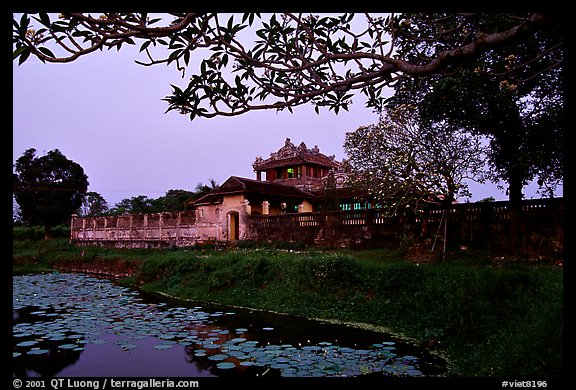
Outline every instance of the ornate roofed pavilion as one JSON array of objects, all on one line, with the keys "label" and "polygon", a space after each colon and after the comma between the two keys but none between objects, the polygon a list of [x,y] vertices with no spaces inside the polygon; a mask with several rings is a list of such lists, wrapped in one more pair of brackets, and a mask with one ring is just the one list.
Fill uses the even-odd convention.
[{"label": "ornate roofed pavilion", "polygon": [[263,172],[265,176],[264,182],[278,182],[296,187],[305,190],[313,190],[322,185],[322,179],[327,176],[332,169],[337,169],[341,164],[336,160],[334,155],[330,156],[320,153],[318,146],[309,149],[303,141],[297,148],[287,137],[285,143],[277,152],[270,153],[270,157],[266,159],[259,157],[256,158],[253,166],[258,181],[263,181]]}]

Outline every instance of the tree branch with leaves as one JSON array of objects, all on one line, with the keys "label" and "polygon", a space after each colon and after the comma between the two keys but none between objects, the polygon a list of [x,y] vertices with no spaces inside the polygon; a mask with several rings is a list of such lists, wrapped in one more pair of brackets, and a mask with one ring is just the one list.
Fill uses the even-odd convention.
[{"label": "tree branch with leaves", "polygon": [[[312,104],[317,112],[326,108],[333,111],[348,110],[355,93],[360,92],[367,97],[367,107],[380,111],[384,105],[383,89],[406,77],[421,77],[452,70],[468,59],[486,55],[504,44],[513,45],[537,31],[548,29],[555,24],[554,18],[541,14],[498,15],[504,22],[494,25],[484,14],[448,14],[436,15],[414,14],[359,14],[321,15],[288,13],[277,15],[252,13],[225,15],[214,13],[171,13],[155,17],[146,13],[106,13],[99,15],[76,13],[64,13],[57,16],[42,13],[31,16],[27,14],[13,20],[14,59],[23,64],[33,55],[44,62],[65,63],[107,48],[120,50],[123,45],[138,45],[143,58],[135,61],[146,67],[160,64],[175,65],[185,78],[194,55],[203,57],[198,72],[191,75],[187,85],[173,87],[172,94],[164,98],[170,111],[174,110],[190,117],[234,116],[257,110],[290,110],[303,104]],[[398,51],[398,42],[412,41],[410,56]],[[555,42],[548,47],[543,47],[540,55],[561,50],[562,42]]]}]

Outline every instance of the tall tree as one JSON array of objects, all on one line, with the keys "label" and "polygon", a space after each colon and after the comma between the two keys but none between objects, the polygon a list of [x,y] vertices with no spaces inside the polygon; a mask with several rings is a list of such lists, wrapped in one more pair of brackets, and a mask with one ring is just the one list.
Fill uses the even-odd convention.
[{"label": "tall tree", "polygon": [[[138,45],[142,56],[137,62],[145,66],[160,64],[174,65],[185,75],[191,59],[197,55],[203,56],[198,72],[190,76],[188,85],[174,86],[172,94],[166,97],[169,109],[193,117],[237,116],[249,111],[267,109],[288,110],[303,104],[313,104],[316,109],[347,110],[354,93],[359,91],[367,97],[367,106],[376,109],[382,108],[384,88],[405,77],[423,77],[457,69],[458,65],[473,58],[489,57],[503,46],[516,47],[535,34],[554,30],[561,21],[556,16],[536,13],[487,15],[474,13],[433,15],[421,14],[355,14],[323,15],[286,13],[261,15],[257,13],[222,15],[215,13],[180,13],[164,14],[159,17],[145,13],[109,13],[99,14],[63,13],[56,17],[52,14],[41,13],[34,15],[22,14],[13,19],[14,59],[21,65],[32,55],[44,62],[65,63],[104,49],[119,49],[124,45]],[[538,48],[533,60],[561,51],[562,40],[557,37]],[[410,52],[397,45],[408,42]]]},{"label": "tall tree", "polygon": [[563,180],[563,140],[562,113],[563,105],[561,92],[549,91],[555,101],[544,106],[541,100],[519,94],[518,89],[512,88],[507,84],[486,75],[466,71],[457,76],[437,81],[421,103],[428,120],[444,118],[450,127],[454,129],[464,128],[469,131],[488,137],[490,144],[489,162],[491,167],[490,178],[496,182],[502,180],[508,184],[507,193],[511,201],[516,203],[522,200],[524,186],[537,179],[547,195],[553,194],[557,184]]},{"label": "tall tree", "polygon": [[[540,179],[543,188],[552,189],[562,178],[562,119],[563,101],[562,52],[563,30],[558,26],[549,29],[537,31],[516,44],[503,44],[496,50],[472,57],[450,66],[444,73],[439,73],[426,78],[404,78],[395,85],[395,95],[386,102],[391,105],[410,103],[418,105],[423,120],[434,121],[445,119],[448,125],[455,129],[462,128],[489,137],[491,145],[490,159],[493,179],[507,181],[510,200],[514,202],[522,199],[522,187],[534,179]],[[427,18],[412,17],[409,29],[413,38],[408,34],[398,41],[399,55],[417,62],[427,60],[421,59],[422,47],[415,48],[415,42],[430,42],[426,46],[429,56],[433,57],[452,45],[452,41],[462,39],[458,33],[454,34],[455,26],[447,15],[431,15]],[[472,36],[479,30],[504,29],[510,26],[510,20],[501,14],[490,14],[484,16],[468,27]],[[438,23],[427,22],[437,19]]]},{"label": "tall tree", "polygon": [[219,189],[219,185],[217,183],[215,179],[209,179],[209,184],[199,183],[197,184],[194,197],[197,199],[215,190]]},{"label": "tall tree", "polygon": [[186,210],[188,207],[189,200],[193,199],[196,194],[193,192],[180,189],[172,189],[167,191],[165,196],[157,198],[152,202],[155,207],[157,212],[163,212],[165,211],[170,212]]},{"label": "tall tree", "polygon": [[454,200],[471,195],[465,179],[484,181],[483,171],[485,164],[485,149],[480,138],[463,131],[448,131],[442,122],[426,127],[419,125],[417,109],[411,105],[387,110],[381,122],[375,125],[359,127],[356,131],[347,133],[344,144],[344,148],[347,155],[346,165],[350,173],[351,182],[364,189],[380,205],[391,214],[402,212],[408,208],[416,210],[430,202],[440,203],[447,207],[452,204]]},{"label": "tall tree", "polygon": [[115,215],[119,215],[127,213],[132,214],[138,214],[158,212],[157,211],[154,204],[154,199],[149,198],[143,195],[139,195],[131,198],[124,198],[113,207],[109,212],[110,214]]},{"label": "tall tree", "polygon": [[30,148],[16,161],[13,190],[16,201],[20,207],[22,219],[29,224],[43,226],[45,230],[45,239],[49,239],[51,227],[69,221],[70,216],[78,210],[82,204],[88,187],[88,178],[85,174],[83,168],[77,163],[68,159],[57,149],[48,152],[45,156],[37,157],[35,148]]},{"label": "tall tree", "polygon": [[[470,58],[449,68],[447,72],[420,79],[403,79],[395,87],[395,95],[388,100],[388,104],[395,105],[409,102],[418,105],[423,121],[428,122],[442,120],[455,131],[461,129],[488,137],[490,144],[489,160],[490,168],[489,176],[494,182],[505,181],[510,202],[512,216],[513,244],[509,247],[517,249],[522,237],[522,224],[520,210],[524,186],[536,179],[544,193],[551,196],[555,188],[563,179],[563,133],[562,120],[563,104],[562,31],[559,27],[544,31],[538,31],[515,45],[504,44],[495,51]],[[427,39],[435,44],[428,45],[429,56],[442,51],[446,42],[451,40],[450,32],[453,27],[446,18],[442,30],[416,19],[410,29],[422,40]],[[421,52],[421,48],[415,49],[412,40],[407,39],[398,43],[400,54],[416,60]],[[479,21],[482,25],[497,29],[510,23],[500,15],[488,15]]]},{"label": "tall tree", "polygon": [[83,217],[92,217],[105,215],[108,211],[108,205],[106,201],[101,194],[94,192],[87,192],[81,207],[80,210],[80,215]]}]

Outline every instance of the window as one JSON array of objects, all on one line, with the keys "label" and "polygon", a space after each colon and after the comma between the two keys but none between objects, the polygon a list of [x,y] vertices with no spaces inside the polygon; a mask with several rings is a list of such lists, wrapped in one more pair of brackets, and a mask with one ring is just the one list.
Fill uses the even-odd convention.
[{"label": "window", "polygon": [[287,171],[287,176],[288,178],[292,178],[296,177],[294,175],[294,168],[288,168]]}]

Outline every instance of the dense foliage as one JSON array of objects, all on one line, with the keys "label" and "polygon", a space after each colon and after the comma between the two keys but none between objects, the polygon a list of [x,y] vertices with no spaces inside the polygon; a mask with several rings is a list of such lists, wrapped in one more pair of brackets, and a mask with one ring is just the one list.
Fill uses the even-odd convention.
[{"label": "dense foliage", "polygon": [[435,202],[448,206],[461,197],[471,196],[464,179],[483,181],[482,173],[485,167],[484,155],[486,151],[479,137],[475,137],[465,131],[447,130],[441,124],[425,127],[419,124],[417,110],[411,106],[400,106],[394,109],[387,110],[385,115],[377,125],[365,126],[346,134],[344,148],[348,158],[345,164],[348,168],[351,185],[359,188],[370,195],[380,206],[391,214],[410,208],[415,211],[430,202]]},{"label": "dense foliage", "polygon": [[[69,62],[103,49],[119,49],[124,45],[137,45],[143,57],[136,62],[146,66],[161,64],[173,65],[185,75],[197,55],[201,56],[198,73],[191,74],[187,85],[173,87],[173,93],[165,98],[171,109],[193,117],[231,116],[262,109],[289,109],[304,104],[313,104],[316,109],[347,110],[354,92],[359,91],[366,96],[368,108],[380,109],[383,105],[383,89],[406,77],[418,78],[446,72],[455,72],[461,63],[471,58],[495,58],[495,53],[504,45],[515,47],[524,45],[533,35],[555,29],[561,20],[553,15],[537,14],[478,14],[474,13],[422,14],[349,14],[323,15],[290,13],[272,14],[247,13],[243,14],[195,13],[152,14],[142,13],[110,13],[96,14],[64,13],[59,15],[41,13],[32,15],[20,14],[13,19],[14,59],[22,64],[32,55],[44,62]],[[561,51],[562,41],[556,37],[539,47],[534,58]],[[408,41],[409,46],[397,46]]]},{"label": "dense foliage", "polygon": [[20,208],[20,215],[22,220],[30,225],[39,225],[45,227],[45,237],[50,239],[50,227],[69,221],[71,215],[79,209],[84,199],[88,185],[88,178],[83,169],[79,164],[66,158],[58,149],[50,151],[44,156],[36,157],[36,150],[32,148],[26,151],[16,162],[14,166],[15,170],[13,187],[14,197]]},{"label": "dense foliage", "polygon": [[[563,132],[563,92],[564,88],[562,43],[564,32],[559,24],[548,29],[536,31],[528,37],[514,44],[505,43],[496,50],[467,58],[463,61],[452,65],[446,72],[435,74],[425,78],[402,78],[394,87],[395,94],[386,102],[393,106],[408,104],[415,106],[423,123],[434,123],[441,120],[449,131],[467,131],[487,138],[490,147],[488,155],[490,166],[488,177],[495,182],[504,181],[507,185],[507,192],[512,203],[522,200],[522,187],[536,179],[544,195],[552,196],[557,185],[562,182],[564,169]],[[451,45],[444,41],[459,40],[458,27],[447,17],[439,24],[431,24],[424,19],[412,18],[410,26],[411,34],[398,39],[399,54],[415,61],[427,62],[421,56],[421,48],[415,43],[426,39],[435,44],[427,45],[429,56],[434,57]],[[470,34],[474,35],[479,28],[500,30],[509,26],[510,20],[500,14],[484,15],[478,25],[469,25]],[[430,19],[440,16],[430,15]]]}]

